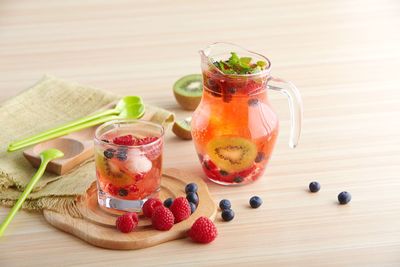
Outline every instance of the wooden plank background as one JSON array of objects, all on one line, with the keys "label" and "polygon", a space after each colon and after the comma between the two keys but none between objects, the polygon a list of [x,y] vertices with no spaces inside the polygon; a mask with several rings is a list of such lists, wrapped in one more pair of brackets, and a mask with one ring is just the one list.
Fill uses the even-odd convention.
[{"label": "wooden plank background", "polygon": [[[209,185],[215,199],[230,198],[237,216],[230,224],[217,221],[220,236],[214,243],[204,246],[181,240],[139,251],[112,251],[93,247],[48,225],[41,216],[20,212],[0,242],[0,266],[162,266],[400,266],[400,15],[400,0],[298,0],[210,1],[157,0],[143,1],[122,0],[56,1],[2,0],[0,4],[0,102],[14,96],[36,82],[45,73],[105,89],[116,93],[143,96],[146,102],[172,110],[181,119],[191,114],[179,109],[172,96],[171,87],[174,81],[182,75],[199,72],[200,61],[197,50],[215,41],[230,41],[259,52],[272,59],[272,74],[291,80],[300,88],[304,102],[304,127],[299,147],[291,151],[287,146],[289,117],[286,99],[271,92],[271,101],[281,120],[281,132],[275,152],[263,179],[247,187],[231,188]],[[171,133],[167,138],[165,166],[181,168],[202,175],[192,143],[178,140]],[[343,190],[351,192],[354,198],[349,206],[336,205],[336,195]],[[263,198],[264,204],[259,210],[250,210],[247,204],[249,197],[256,194]],[[317,194],[308,194],[307,187],[311,180],[320,180],[323,189]],[[8,210],[0,207],[0,219],[4,218]]]}]

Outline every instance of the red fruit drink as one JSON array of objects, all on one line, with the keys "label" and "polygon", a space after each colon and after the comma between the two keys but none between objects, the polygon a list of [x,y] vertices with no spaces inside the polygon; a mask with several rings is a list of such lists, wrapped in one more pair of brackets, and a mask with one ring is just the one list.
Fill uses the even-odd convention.
[{"label": "red fruit drink", "polygon": [[[229,59],[229,54],[220,61],[215,61],[207,57],[202,63],[203,77],[203,96],[201,102],[192,117],[192,134],[194,142],[203,170],[209,179],[219,184],[232,185],[246,184],[259,178],[263,173],[274,147],[278,133],[279,124],[278,119],[269,104],[267,92],[267,84],[269,77],[261,67],[268,68],[269,62],[253,61],[249,58],[239,58],[234,52]],[[245,64],[240,64],[242,59]]]},{"label": "red fruit drink", "polygon": [[95,145],[95,157],[99,205],[108,208],[129,211],[140,211],[142,204],[149,198],[155,195],[160,189],[160,184],[162,165],[163,136],[164,132],[162,127],[153,123],[135,120],[119,120],[109,122],[99,127],[96,132]]}]

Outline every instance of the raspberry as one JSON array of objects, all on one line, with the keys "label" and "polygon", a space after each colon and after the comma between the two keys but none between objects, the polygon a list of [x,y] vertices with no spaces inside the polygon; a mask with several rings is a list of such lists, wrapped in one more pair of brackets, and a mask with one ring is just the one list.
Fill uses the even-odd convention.
[{"label": "raspberry", "polygon": [[143,145],[151,143],[157,140],[159,138],[155,137],[144,137],[146,138],[136,139],[134,143],[136,145]]},{"label": "raspberry", "polygon": [[137,214],[138,213],[132,212],[128,212],[125,214],[129,214],[133,220],[137,223],[139,222],[139,218]]},{"label": "raspberry", "polygon": [[138,222],[138,219],[136,213],[125,213],[125,214],[118,217],[116,221],[116,228],[120,231],[124,233],[128,233],[133,231],[137,226]]},{"label": "raspberry", "polygon": [[143,173],[139,173],[135,174],[135,180],[138,181],[142,180],[144,178],[145,174]]},{"label": "raspberry", "polygon": [[144,204],[142,208],[143,214],[148,218],[152,218],[153,213],[155,208],[161,205],[162,207],[163,203],[157,198],[149,198]]},{"label": "raspberry", "polygon": [[173,213],[167,208],[162,205],[161,206],[157,206],[154,210],[152,218],[152,224],[154,228],[158,230],[165,231],[170,229],[173,227],[175,219]]},{"label": "raspberry", "polygon": [[216,226],[214,224],[209,218],[205,217],[199,217],[194,223],[188,233],[189,237],[194,241],[200,243],[209,243],[213,241],[217,236],[218,235]]},{"label": "raspberry", "polygon": [[124,145],[129,146],[134,145],[135,141],[135,140],[132,135],[123,135],[125,136],[120,136],[113,139],[113,143],[119,145]]},{"label": "raspberry", "polygon": [[118,188],[113,185],[114,184],[108,183],[110,184],[107,184],[104,190],[108,193],[114,196],[118,195],[118,190],[119,192]]},{"label": "raspberry", "polygon": [[188,200],[184,197],[177,197],[173,202],[170,208],[175,218],[175,223],[178,223],[190,217],[191,213],[191,209]]},{"label": "raspberry", "polygon": [[160,138],[154,137],[147,137],[140,139],[136,140],[135,146],[136,145],[145,145],[151,143],[153,143],[152,144],[148,146],[144,146],[142,149],[144,153],[150,160],[154,160],[161,156],[161,152],[162,150],[163,144],[162,140],[157,140]]}]

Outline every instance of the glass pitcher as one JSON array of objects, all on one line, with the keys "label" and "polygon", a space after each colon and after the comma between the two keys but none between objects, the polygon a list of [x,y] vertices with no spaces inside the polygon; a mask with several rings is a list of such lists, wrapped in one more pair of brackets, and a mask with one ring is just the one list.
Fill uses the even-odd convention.
[{"label": "glass pitcher", "polygon": [[[241,185],[250,183],[261,177],[270,158],[275,144],[279,129],[279,122],[277,116],[271,108],[268,98],[267,89],[278,91],[286,95],[288,99],[291,116],[291,130],[289,144],[290,148],[295,148],[299,140],[302,118],[302,103],[300,95],[297,89],[292,83],[270,76],[271,63],[266,57],[229,43],[215,43],[200,51],[203,80],[203,94],[201,102],[193,114],[191,123],[193,140],[203,169],[208,179],[216,183],[224,185]],[[264,69],[259,72],[251,74],[225,74],[213,64],[221,60],[226,60],[231,56],[231,52],[235,52],[242,57],[251,57],[254,62],[263,61],[267,64]]]}]

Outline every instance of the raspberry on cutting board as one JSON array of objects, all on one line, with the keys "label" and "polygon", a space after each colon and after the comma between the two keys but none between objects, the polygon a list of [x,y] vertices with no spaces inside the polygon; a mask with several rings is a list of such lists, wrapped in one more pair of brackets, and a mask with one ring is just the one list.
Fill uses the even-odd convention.
[{"label": "raspberry on cutting board", "polygon": [[191,209],[190,205],[188,201],[185,197],[177,197],[173,202],[170,208],[175,218],[175,223],[178,223],[190,217],[191,213]]},{"label": "raspberry on cutting board", "polygon": [[152,218],[152,224],[155,229],[163,231],[166,231],[172,228],[174,224],[175,219],[171,211],[167,208],[162,205],[161,206],[157,206],[154,210]]},{"label": "raspberry on cutting board", "polygon": [[148,218],[152,218],[153,213],[156,207],[163,205],[163,204],[160,199],[156,198],[149,198],[144,204],[142,208],[143,214],[144,216]]},{"label": "raspberry on cutting board", "polygon": [[128,212],[118,217],[116,221],[116,228],[123,233],[127,233],[131,232],[137,227],[138,223],[138,217],[136,213],[130,213]]}]

